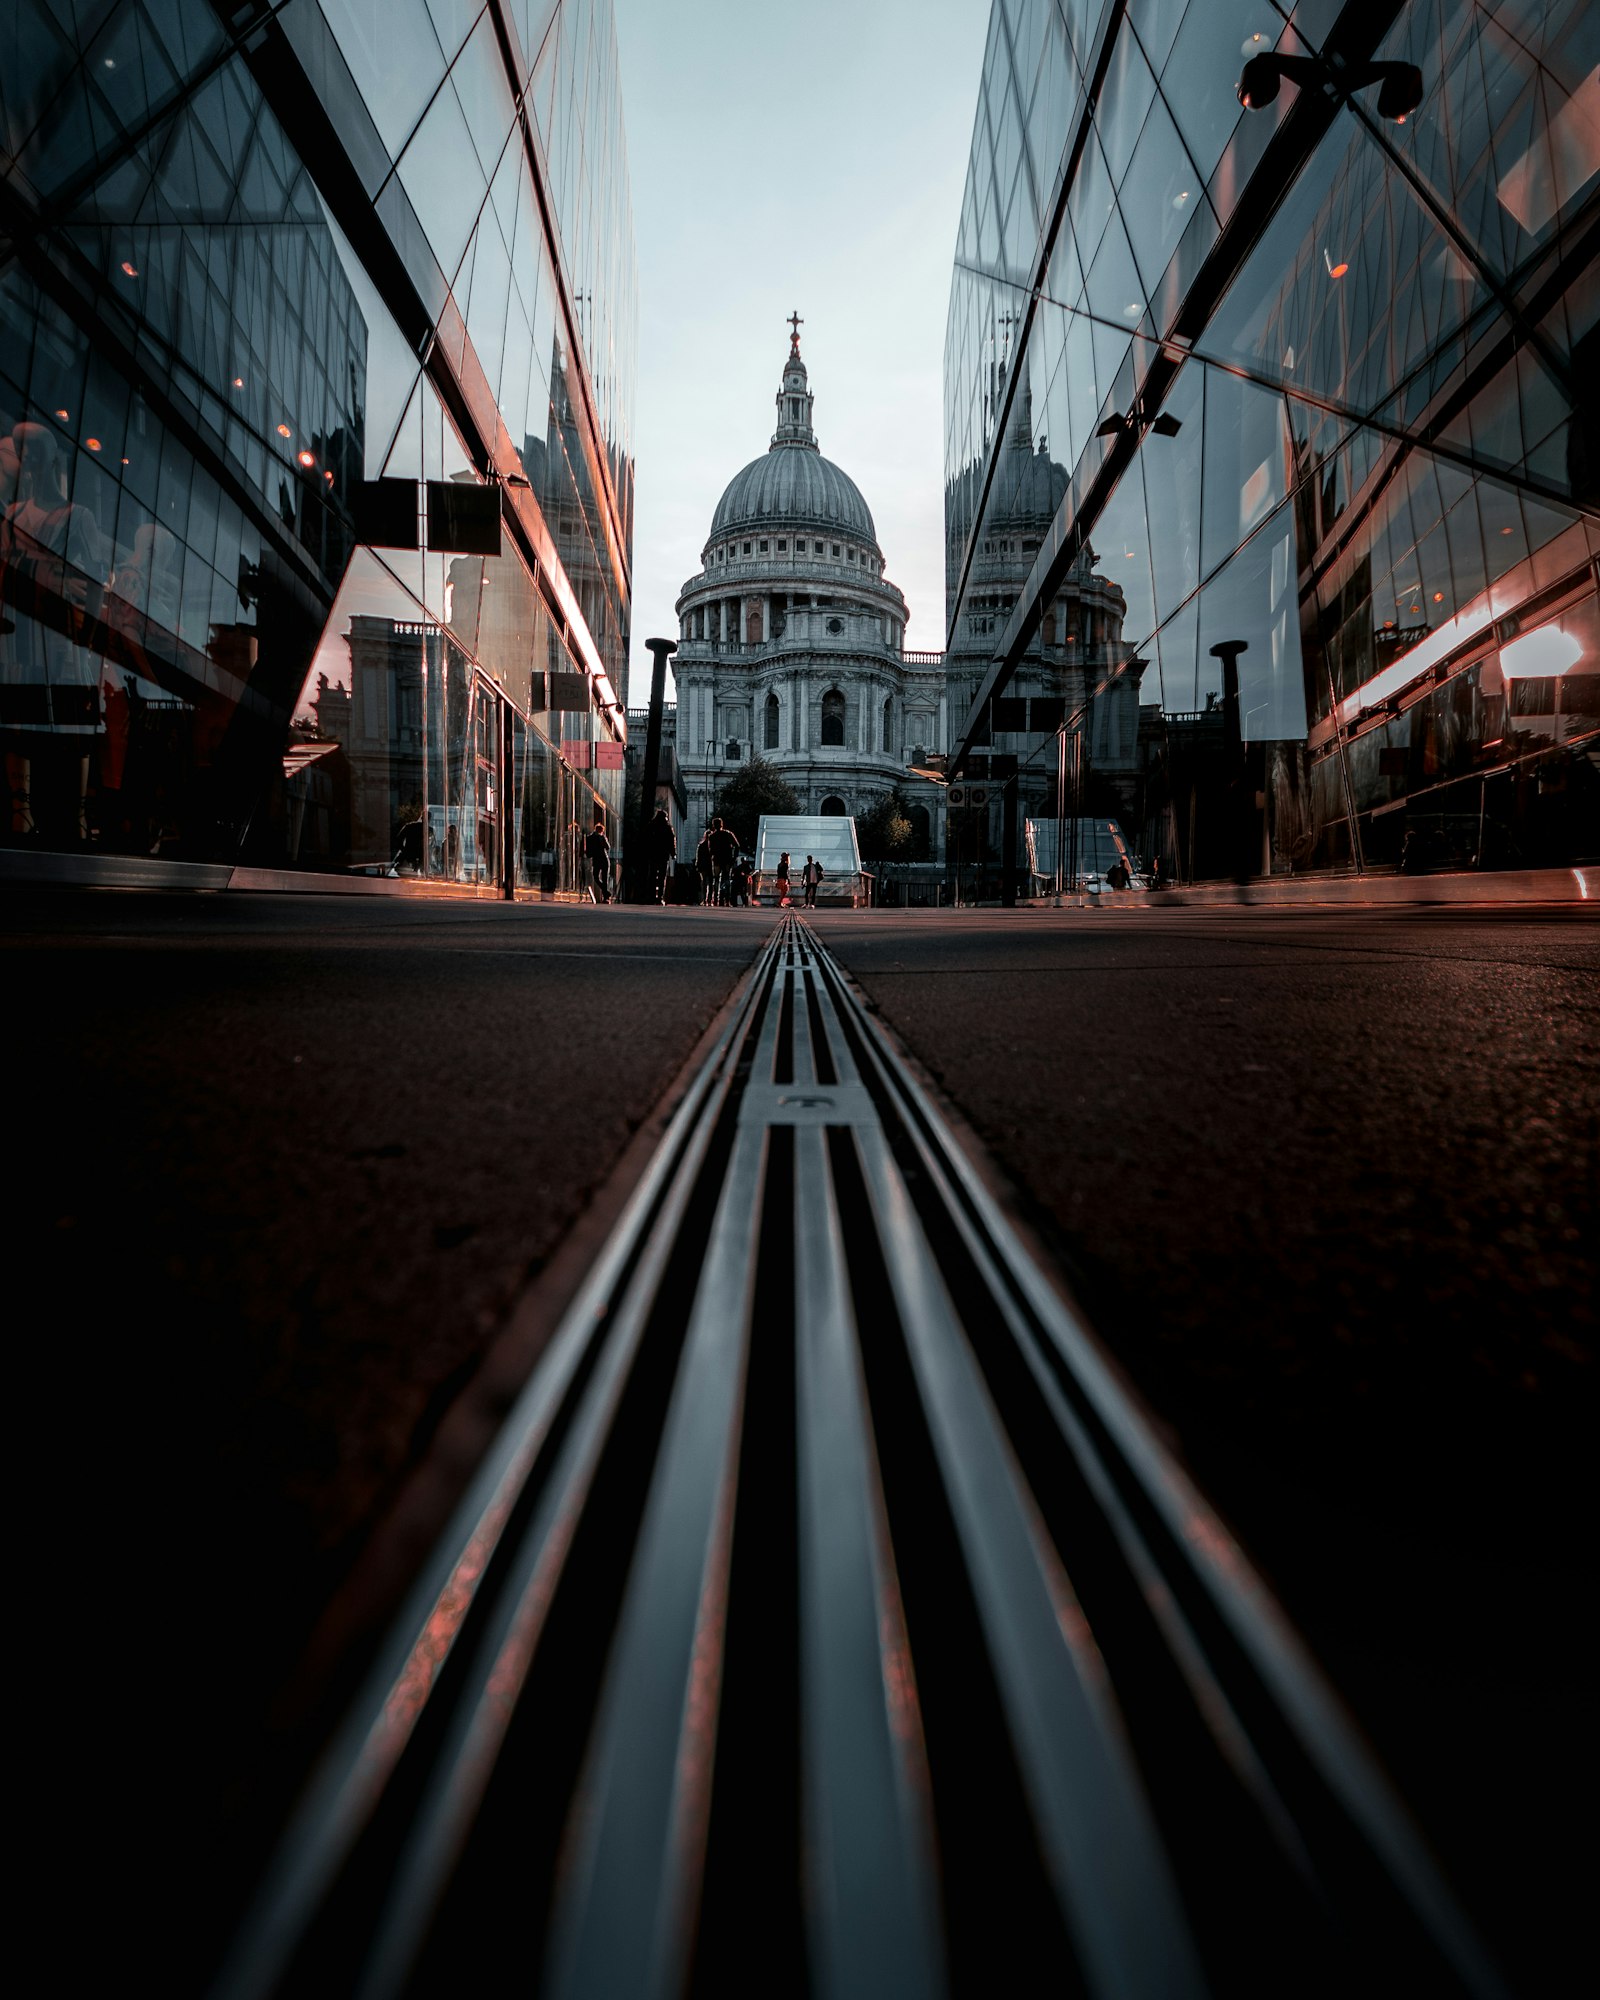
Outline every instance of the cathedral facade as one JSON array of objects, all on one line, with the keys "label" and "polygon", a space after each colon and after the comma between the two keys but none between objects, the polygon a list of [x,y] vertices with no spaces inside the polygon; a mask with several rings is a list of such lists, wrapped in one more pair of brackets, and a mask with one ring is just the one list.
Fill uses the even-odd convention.
[{"label": "cathedral facade", "polygon": [[767,451],[732,478],[714,512],[700,572],[685,584],[676,606],[681,638],[673,666],[677,687],[676,748],[689,796],[689,837],[695,841],[715,810],[719,789],[755,753],[768,761],[797,795],[802,812],[861,816],[897,789],[909,805],[918,845],[937,857],[944,849],[943,789],[914,773],[946,740],[942,656],[905,652],[906,602],[888,577],[870,509],[855,483],[820,451],[812,422],[814,397],[799,347],[799,318],[795,318],[776,402],[778,421]]}]

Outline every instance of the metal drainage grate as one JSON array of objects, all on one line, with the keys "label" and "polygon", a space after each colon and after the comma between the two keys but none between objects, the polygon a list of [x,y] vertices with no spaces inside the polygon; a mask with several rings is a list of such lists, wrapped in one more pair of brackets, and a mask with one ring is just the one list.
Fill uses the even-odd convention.
[{"label": "metal drainage grate", "polygon": [[1253,1990],[1342,1995],[1377,1975],[1388,1991],[1492,1993],[1501,1990],[1391,1794],[1258,1579],[1130,1402],[811,932],[787,919],[757,960],[741,1004],[516,1409],[295,1822],[219,1987],[232,2000],[277,1993],[460,1994],[522,1983],[564,2000],[709,1993],[933,1996],[1049,1990],[1137,2000]]}]

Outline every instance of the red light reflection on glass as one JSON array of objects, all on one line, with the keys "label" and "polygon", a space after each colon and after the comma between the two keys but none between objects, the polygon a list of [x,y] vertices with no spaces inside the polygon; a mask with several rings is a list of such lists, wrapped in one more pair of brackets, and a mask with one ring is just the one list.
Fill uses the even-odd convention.
[{"label": "red light reflection on glass", "polygon": [[279,423],[276,427],[277,434],[284,438],[288,438],[292,437],[292,430],[287,424]]},{"label": "red light reflection on glass", "polygon": [[311,467],[315,461],[314,453],[309,450],[303,449],[297,455],[297,462],[307,468]]},{"label": "red light reflection on glass", "polygon": [[97,437],[89,437],[86,441],[86,446],[88,450],[94,453],[98,453],[102,449],[101,442]]},{"label": "red light reflection on glass", "polygon": [[129,260],[124,260],[120,267],[123,273],[128,277],[133,278],[139,275],[137,267]]}]

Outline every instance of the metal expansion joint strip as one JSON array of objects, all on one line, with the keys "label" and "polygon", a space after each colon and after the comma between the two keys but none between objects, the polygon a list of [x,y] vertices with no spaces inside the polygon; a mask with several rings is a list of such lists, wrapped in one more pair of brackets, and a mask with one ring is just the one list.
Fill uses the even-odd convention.
[{"label": "metal expansion joint strip", "polygon": [[336,1987],[375,2000],[518,1981],[563,2000],[748,1991],[755,1963],[769,1989],[837,1997],[1022,1991],[1048,1962],[1068,1990],[1128,2000],[1241,1990],[1268,1965],[1284,1991],[1336,1993],[1379,1964],[1420,1990],[1495,1994],[1498,1985],[1391,1793],[1258,1578],[1158,1440],[809,925],[789,917],[774,932],[587,1282],[549,1345],[293,1822],[217,1990],[231,1999]]}]

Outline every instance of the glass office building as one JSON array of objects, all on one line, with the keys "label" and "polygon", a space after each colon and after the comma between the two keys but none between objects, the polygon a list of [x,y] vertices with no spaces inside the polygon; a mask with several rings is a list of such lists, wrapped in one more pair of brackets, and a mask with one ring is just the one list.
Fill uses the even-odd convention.
[{"label": "glass office building", "polygon": [[[1296,873],[1559,866],[1600,856],[1600,11],[1586,0],[1418,0],[1384,7],[1201,0],[995,0],[951,287],[945,367],[948,622],[953,766],[1022,785],[1027,807],[1118,818],[1140,856],[1177,881]],[[1300,64],[1258,66],[1253,110],[1237,94],[1245,63],[1274,54]]]},{"label": "glass office building", "polygon": [[0,720],[9,796],[0,837],[14,849],[404,875],[505,893],[576,882],[575,828],[621,808],[629,619],[636,277],[612,10],[607,0],[81,0],[16,0],[0,33],[0,233]]}]

